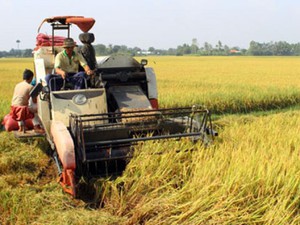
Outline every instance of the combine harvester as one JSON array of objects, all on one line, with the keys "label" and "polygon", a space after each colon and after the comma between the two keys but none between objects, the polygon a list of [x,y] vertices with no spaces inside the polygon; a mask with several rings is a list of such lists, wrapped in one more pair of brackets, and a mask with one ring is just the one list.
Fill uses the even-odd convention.
[{"label": "combine harvester", "polygon": [[62,50],[61,43],[62,38],[53,34],[57,30],[67,30],[66,37],[70,37],[70,25],[76,25],[84,32],[79,36],[86,51],[91,50],[91,44],[94,40],[94,35],[88,32],[95,23],[95,19],[76,16],[63,16],[45,19],[41,25],[46,22],[52,26],[52,36],[48,37],[39,33],[37,46],[34,52],[34,61],[37,84],[31,95],[38,95],[38,115],[46,131],[45,135],[53,150],[60,177],[60,183],[65,191],[75,197],[79,194],[77,188],[80,178],[93,178],[103,176],[107,177],[121,174],[132,156],[135,144],[142,141],[189,137],[194,141],[201,140],[206,144],[210,142],[216,134],[213,130],[209,111],[192,106],[188,108],[181,108],[159,109],[158,105],[156,79],[153,69],[146,67],[147,59],[139,62],[129,55],[113,55],[96,59],[93,51],[85,55],[87,62],[97,61],[96,74],[95,80],[90,80],[86,82],[88,88],[80,90],[65,89],[58,91],[52,91],[45,83],[45,75],[53,71],[55,55]]}]

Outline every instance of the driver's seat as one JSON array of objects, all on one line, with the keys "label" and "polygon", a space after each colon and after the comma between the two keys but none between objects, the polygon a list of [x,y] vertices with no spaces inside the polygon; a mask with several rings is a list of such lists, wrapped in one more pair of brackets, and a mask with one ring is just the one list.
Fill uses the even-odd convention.
[{"label": "driver's seat", "polygon": [[80,41],[84,44],[83,45],[79,50],[80,53],[82,54],[91,70],[95,70],[97,66],[96,56],[95,54],[95,50],[93,46],[90,44],[94,42],[95,38],[93,33],[81,33],[79,36]]}]

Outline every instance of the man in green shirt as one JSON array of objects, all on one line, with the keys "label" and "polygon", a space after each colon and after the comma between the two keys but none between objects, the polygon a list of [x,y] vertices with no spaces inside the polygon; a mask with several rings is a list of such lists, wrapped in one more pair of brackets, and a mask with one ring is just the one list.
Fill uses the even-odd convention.
[{"label": "man in green shirt", "polygon": [[[76,44],[72,38],[66,38],[64,41],[64,50],[56,55],[55,60],[54,68],[56,74],[50,74],[45,77],[46,81],[51,90],[60,90],[63,85],[63,81],[69,82],[73,84],[75,89],[81,89],[85,88],[85,79],[89,76],[93,76],[94,72],[88,66],[86,61],[82,55],[74,51]],[[84,71],[79,72],[79,66],[80,64]]]}]

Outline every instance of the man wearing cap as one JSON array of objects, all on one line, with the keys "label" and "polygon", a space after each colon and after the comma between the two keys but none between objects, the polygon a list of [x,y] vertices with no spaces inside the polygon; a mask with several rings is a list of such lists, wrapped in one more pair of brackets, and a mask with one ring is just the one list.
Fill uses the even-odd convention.
[{"label": "man wearing cap", "polygon": [[[46,76],[46,81],[51,90],[60,90],[63,85],[63,80],[70,82],[74,85],[74,89],[81,89],[85,88],[85,79],[88,76],[92,76],[94,73],[88,66],[86,61],[82,55],[74,51],[76,44],[72,38],[65,38],[63,46],[64,50],[56,55],[54,67],[56,75],[51,74]],[[79,72],[79,65],[81,65],[85,72]],[[54,85],[52,80],[50,79],[56,77]],[[56,76],[59,75],[59,77]]]},{"label": "man wearing cap", "polygon": [[44,130],[40,127],[39,120],[37,116],[36,112],[32,111],[30,107],[28,106],[30,97],[30,93],[33,88],[32,84],[31,83],[33,79],[33,72],[30,70],[26,69],[23,73],[23,81],[17,84],[15,87],[13,95],[10,113],[11,117],[18,122],[19,128],[18,132],[25,132],[25,120],[30,119],[34,119],[32,120],[34,127],[34,129],[36,133],[44,133]]}]

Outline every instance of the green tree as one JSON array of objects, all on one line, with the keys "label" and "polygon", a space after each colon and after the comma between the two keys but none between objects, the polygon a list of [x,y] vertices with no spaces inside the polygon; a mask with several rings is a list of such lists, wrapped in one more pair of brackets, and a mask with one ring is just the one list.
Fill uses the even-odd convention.
[{"label": "green tree", "polygon": [[152,53],[156,52],[155,51],[155,48],[153,47],[149,47],[148,51]]},{"label": "green tree", "polygon": [[96,55],[106,55],[107,53],[106,46],[102,44],[97,44],[99,45],[95,45],[94,47]]},{"label": "green tree", "polygon": [[217,46],[217,47],[220,52],[223,48],[222,42],[219,40]]},{"label": "green tree", "polygon": [[112,48],[112,53],[118,53],[120,51],[121,47],[120,45],[114,45]]},{"label": "green tree", "polygon": [[288,43],[284,41],[278,41],[280,42],[276,42],[274,46],[274,55],[284,56],[285,55],[292,55],[292,46]]},{"label": "green tree", "polygon": [[253,41],[251,41],[247,52],[248,55],[262,55],[262,45],[260,43]]},{"label": "green tree", "polygon": [[205,55],[211,55],[212,53],[213,48],[212,45],[207,42],[205,42],[204,45],[204,51]]}]

